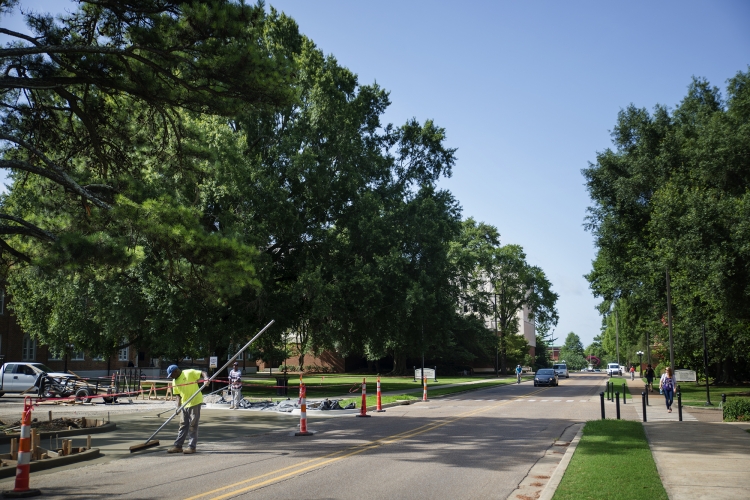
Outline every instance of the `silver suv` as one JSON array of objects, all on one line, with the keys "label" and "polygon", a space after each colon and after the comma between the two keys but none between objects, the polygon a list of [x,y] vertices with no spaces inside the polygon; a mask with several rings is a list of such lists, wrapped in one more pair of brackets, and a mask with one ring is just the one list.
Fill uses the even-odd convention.
[{"label": "silver suv", "polygon": [[553,367],[555,373],[558,377],[563,378],[561,377],[569,378],[569,372],[566,364],[554,364]]}]

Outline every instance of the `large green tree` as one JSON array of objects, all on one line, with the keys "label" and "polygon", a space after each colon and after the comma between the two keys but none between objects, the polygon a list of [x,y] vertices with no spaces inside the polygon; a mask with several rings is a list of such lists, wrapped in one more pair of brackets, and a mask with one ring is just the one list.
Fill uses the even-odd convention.
[{"label": "large green tree", "polygon": [[588,221],[598,249],[592,272],[588,276],[593,292],[605,300],[625,299],[634,324],[651,335],[652,343],[664,346],[668,344],[662,321],[666,321],[665,272],[670,271],[673,297],[675,357],[679,366],[697,368],[700,363],[700,328],[706,324],[712,360],[718,378],[727,380],[750,374],[750,366],[741,354],[750,346],[750,265],[748,219],[750,200],[750,74],[741,72],[728,81],[726,98],[705,80],[695,78],[682,102],[673,110],[658,105],[652,113],[631,106],[620,112],[613,134],[614,147],[597,155],[597,162],[583,171],[593,203]]},{"label": "large green tree", "polygon": [[[258,251],[237,227],[223,227],[212,215],[212,197],[219,183],[221,155],[209,146],[217,116],[226,123],[240,109],[269,110],[295,100],[293,57],[302,42],[293,21],[274,12],[267,16],[262,5],[253,6],[218,0],[208,3],[145,0],[133,2],[81,1],[79,9],[56,20],[46,15],[26,14],[31,36],[0,28],[0,32],[14,40],[0,51],[3,76],[0,80],[0,167],[9,170],[13,186],[0,200],[0,256],[17,316],[24,329],[59,351],[70,344],[106,355],[132,342],[172,356],[217,348],[230,331],[247,331],[250,326],[231,307],[230,300],[259,285],[255,270]],[[15,8],[17,1],[2,1],[3,12]]]}]

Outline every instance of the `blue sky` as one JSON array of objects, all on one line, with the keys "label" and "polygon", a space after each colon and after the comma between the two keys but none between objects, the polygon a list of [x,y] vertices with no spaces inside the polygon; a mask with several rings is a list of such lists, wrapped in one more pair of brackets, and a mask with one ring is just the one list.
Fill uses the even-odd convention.
[{"label": "blue sky", "polygon": [[[750,1],[572,2],[530,1],[445,2],[435,1],[348,1],[270,0],[266,3],[290,15],[320,48],[359,75],[361,84],[375,82],[391,92],[392,104],[384,119],[398,125],[410,118],[431,119],[446,129],[449,146],[458,148],[453,177],[442,182],[461,202],[465,215],[498,226],[503,243],[522,244],[531,263],[544,268],[559,295],[560,321],[555,333],[560,343],[569,331],[575,331],[587,345],[599,331],[601,322],[585,278],[595,254],[592,238],[582,227],[589,201],[580,171],[610,144],[610,133],[619,110],[630,104],[651,109],[658,103],[675,106],[684,96],[692,76],[707,78],[714,85],[724,89],[726,80],[750,65]],[[41,11],[62,12],[68,1],[21,1],[21,5]],[[16,19],[2,18],[2,26],[19,28]]]}]

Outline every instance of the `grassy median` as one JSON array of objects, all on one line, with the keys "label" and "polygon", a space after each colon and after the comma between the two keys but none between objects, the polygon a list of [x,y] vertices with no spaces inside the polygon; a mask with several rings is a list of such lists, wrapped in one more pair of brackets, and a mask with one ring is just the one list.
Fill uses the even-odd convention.
[{"label": "grassy median", "polygon": [[619,420],[597,420],[588,422],[584,427],[583,435],[561,482],[554,496],[554,500],[579,500],[600,499],[667,500],[668,498],[660,479],[643,430],[642,423],[638,422]]}]

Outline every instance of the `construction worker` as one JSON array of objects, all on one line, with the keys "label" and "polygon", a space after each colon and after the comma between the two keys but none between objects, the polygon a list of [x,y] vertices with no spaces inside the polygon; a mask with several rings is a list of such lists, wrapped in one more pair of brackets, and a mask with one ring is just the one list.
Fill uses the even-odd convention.
[{"label": "construction worker", "polygon": [[232,396],[230,407],[230,409],[235,409],[239,408],[242,397],[242,381],[241,377],[242,373],[238,367],[238,362],[233,362],[233,369],[229,373],[229,383]]},{"label": "construction worker", "polygon": [[[178,435],[173,447],[167,450],[167,453],[177,453],[192,454],[196,452],[201,405],[204,400],[197,382],[202,379],[208,380],[207,372],[191,369],[182,370],[176,365],[170,365],[167,369],[167,376],[173,380],[173,392],[178,412],[183,400],[188,401],[193,395],[197,393],[182,410]],[[187,436],[189,438],[188,447],[183,452],[183,444]]]}]

